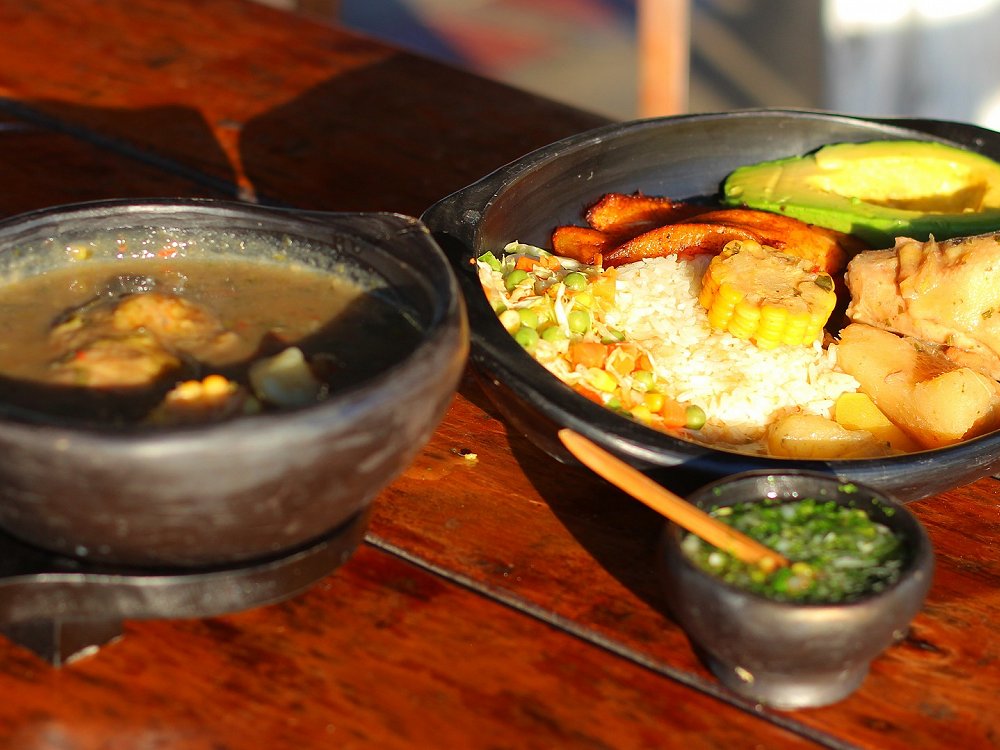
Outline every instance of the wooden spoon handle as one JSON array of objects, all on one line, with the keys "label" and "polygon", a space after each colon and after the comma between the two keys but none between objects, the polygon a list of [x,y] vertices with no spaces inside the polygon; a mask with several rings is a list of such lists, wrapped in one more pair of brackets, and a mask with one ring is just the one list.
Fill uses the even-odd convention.
[{"label": "wooden spoon handle", "polygon": [[788,565],[789,561],[780,554],[722,522],[670,491],[641,472],[574,431],[565,428],[558,431],[559,438],[570,452],[586,466],[611,483],[685,529],[746,563],[758,565],[768,570]]}]

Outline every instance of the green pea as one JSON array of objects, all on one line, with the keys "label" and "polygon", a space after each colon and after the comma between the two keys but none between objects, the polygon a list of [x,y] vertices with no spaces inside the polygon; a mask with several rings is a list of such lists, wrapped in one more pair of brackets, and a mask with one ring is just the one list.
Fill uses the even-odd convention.
[{"label": "green pea", "polygon": [[526,349],[530,349],[537,345],[539,338],[539,333],[533,328],[522,325],[514,334],[515,341]]},{"label": "green pea", "polygon": [[507,291],[512,291],[517,286],[528,278],[528,273],[521,269],[514,269],[504,277],[504,284]]},{"label": "green pea", "polygon": [[567,316],[568,326],[571,332],[578,334],[586,333],[589,329],[591,324],[590,314],[585,310],[571,310]]},{"label": "green pea", "polygon": [[535,329],[537,329],[539,322],[538,315],[532,310],[528,308],[523,308],[518,310],[520,321],[522,326],[526,326]]},{"label": "green pea", "polygon": [[696,405],[691,405],[686,408],[686,426],[687,428],[696,430],[701,428],[705,423],[707,418],[703,409]]},{"label": "green pea", "polygon": [[563,277],[563,283],[567,289],[574,291],[581,291],[587,288],[588,281],[586,275],[579,272],[572,272]]},{"label": "green pea", "polygon": [[638,390],[644,392],[651,392],[655,386],[655,377],[652,371],[648,370],[637,370],[632,374],[633,386]]},{"label": "green pea", "polygon": [[542,330],[541,334],[541,338],[546,341],[552,343],[564,340],[568,338],[559,325],[550,325]]}]

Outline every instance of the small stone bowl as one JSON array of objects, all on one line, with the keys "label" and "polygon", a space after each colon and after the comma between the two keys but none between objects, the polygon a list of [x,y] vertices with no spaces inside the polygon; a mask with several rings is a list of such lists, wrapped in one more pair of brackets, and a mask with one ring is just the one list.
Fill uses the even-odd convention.
[{"label": "small stone bowl", "polygon": [[875,520],[904,535],[908,555],[899,579],[886,589],[846,603],[828,604],[781,602],[731,586],[699,568],[679,549],[684,530],[670,523],[663,533],[660,557],[662,579],[673,618],[684,629],[702,660],[724,685],[747,698],[782,709],[828,705],[846,697],[860,686],[868,673],[870,662],[889,646],[903,638],[913,617],[920,611],[932,580],[934,560],[930,539],[916,517],[901,504],[874,489],[817,472],[747,472],[716,481],[697,490],[688,500],[704,509],[769,498],[789,501],[811,497],[863,508]]}]

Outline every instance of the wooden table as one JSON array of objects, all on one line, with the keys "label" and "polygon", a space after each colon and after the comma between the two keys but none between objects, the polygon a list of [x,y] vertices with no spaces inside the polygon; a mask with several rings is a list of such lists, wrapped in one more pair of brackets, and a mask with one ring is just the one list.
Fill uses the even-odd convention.
[{"label": "wooden table", "polygon": [[[501,423],[470,375],[444,421],[411,469],[378,497],[368,539],[347,564],[303,594],[276,605],[208,619],[128,622],[122,639],[61,670],[0,638],[0,746],[7,748],[422,748],[857,747],[885,749],[1000,747],[1000,507],[997,480],[987,479],[912,505],[932,536],[939,564],[929,599],[905,640],[878,658],[860,692],[832,707],[783,713],[746,703],[719,688],[665,612],[651,564],[660,522],[649,511],[585,472],[559,466]],[[599,118],[457,71],[334,28],[240,0],[3,0],[0,4],[0,167],[0,215],[93,198],[163,196],[254,197],[300,207],[333,210],[391,210],[417,215],[437,199],[537,146],[601,123]]]}]

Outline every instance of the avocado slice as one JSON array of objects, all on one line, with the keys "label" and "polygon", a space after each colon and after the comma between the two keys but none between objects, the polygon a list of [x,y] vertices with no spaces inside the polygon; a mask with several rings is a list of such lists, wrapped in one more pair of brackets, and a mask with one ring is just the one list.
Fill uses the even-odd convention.
[{"label": "avocado slice", "polygon": [[809,154],[744,166],[729,174],[723,185],[723,203],[782,213],[811,224],[856,235],[872,247],[891,247],[898,235],[924,241],[932,235],[939,240],[1000,230],[1000,164],[980,154],[938,142],[910,140],[888,140],[827,145]]}]

